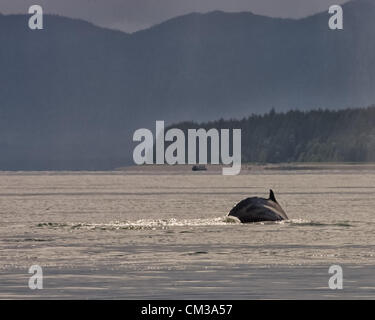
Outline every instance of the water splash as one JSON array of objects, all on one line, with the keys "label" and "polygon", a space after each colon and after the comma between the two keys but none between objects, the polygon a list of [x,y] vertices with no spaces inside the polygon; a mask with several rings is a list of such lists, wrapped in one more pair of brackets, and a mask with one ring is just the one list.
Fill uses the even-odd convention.
[{"label": "water splash", "polygon": [[154,220],[150,219],[142,219],[134,221],[118,221],[106,223],[50,223],[52,222],[44,223],[39,223],[36,227],[45,227],[57,229],[60,228],[81,229],[90,230],[146,230],[167,229],[171,227],[188,227],[211,226],[224,226],[230,224],[236,224],[241,222],[238,219],[230,217],[217,217],[219,218],[203,219],[177,219],[173,218],[169,219],[158,219]]},{"label": "water splash", "polygon": [[168,229],[174,227],[190,227],[213,226],[241,225],[245,226],[256,225],[275,225],[298,226],[310,226],[315,227],[330,226],[351,227],[352,225],[346,222],[340,222],[326,223],[299,219],[295,219],[280,221],[271,221],[246,224],[242,224],[238,218],[230,216],[204,219],[177,219],[173,218],[167,219],[142,219],[134,221],[117,221],[106,223],[56,223],[52,222],[40,223],[36,226],[57,229],[62,228],[74,230],[149,230]]}]

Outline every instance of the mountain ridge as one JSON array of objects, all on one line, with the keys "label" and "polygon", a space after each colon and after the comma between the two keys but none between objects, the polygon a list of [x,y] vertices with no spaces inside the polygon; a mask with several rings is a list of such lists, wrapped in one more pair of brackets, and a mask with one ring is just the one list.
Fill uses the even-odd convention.
[{"label": "mountain ridge", "polygon": [[361,18],[375,16],[375,5],[365,0],[357,0],[344,5],[344,31],[328,30],[328,11],[302,19],[271,18],[247,13],[212,12],[205,14],[193,14],[171,19],[156,26],[131,34],[99,27],[84,21],[52,15],[44,16],[45,29],[38,31],[27,29],[27,15],[1,15],[0,20],[0,71],[0,169],[111,169],[132,161],[132,133],[140,127],[153,128],[156,120],[164,120],[168,123],[187,120],[204,121],[221,118],[237,118],[254,113],[264,113],[275,107],[276,111],[295,109],[364,107],[375,102],[375,19]]}]

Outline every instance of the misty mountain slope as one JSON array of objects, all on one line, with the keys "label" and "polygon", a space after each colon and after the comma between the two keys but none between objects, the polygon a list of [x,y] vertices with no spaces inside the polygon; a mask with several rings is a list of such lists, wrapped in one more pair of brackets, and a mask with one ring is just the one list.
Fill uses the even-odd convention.
[{"label": "misty mountain slope", "polygon": [[[70,162],[75,162],[77,158],[87,158],[91,161],[98,162],[105,152],[113,152],[119,155],[119,144],[111,145],[114,134],[125,135],[122,128],[125,120],[125,104],[118,108],[127,84],[123,76],[129,64],[123,54],[127,34],[99,28],[85,22],[53,16],[45,16],[45,30],[33,32],[27,28],[27,19],[23,16],[0,16],[0,43],[9,43],[0,52],[1,80],[0,93],[1,111],[0,144],[3,156],[0,161],[5,167],[38,168],[49,168],[49,161],[54,166],[73,166]],[[112,113],[117,110],[123,112],[121,120]]]},{"label": "misty mountain slope", "polygon": [[200,121],[225,117],[237,117],[269,111],[273,106],[276,110],[359,107],[369,105],[375,102],[375,3],[368,0],[357,0],[344,5],[344,31],[331,31],[328,27],[329,13],[321,13],[301,20],[268,18],[248,13],[225,13],[217,11],[205,14],[190,14],[172,19],[148,29],[131,34],[100,28],[83,21],[48,15],[44,17],[44,30],[32,31],[27,28],[28,16],[19,15],[0,16],[0,169],[108,169],[123,165],[132,159],[132,132],[139,127],[153,128],[155,120],[177,121],[186,120]]},{"label": "misty mountain slope", "polygon": [[[345,31],[333,31],[328,29],[328,13],[319,14],[302,20],[274,19],[258,16],[248,13],[231,14],[219,12],[204,14],[194,14],[174,19],[148,30],[136,33],[132,39],[134,43],[145,42],[158,59],[150,61],[154,67],[154,74],[165,94],[166,98],[160,93],[160,97],[171,106],[185,104],[189,110],[198,106],[201,115],[205,117],[205,111],[214,105],[218,115],[229,116],[245,114],[251,111],[263,112],[273,107],[284,110],[293,107],[305,109],[316,107],[332,107],[336,108],[372,104],[374,97],[371,87],[374,73],[374,43],[373,39],[375,15],[374,4],[366,1],[355,3],[344,6]],[[179,53],[172,56],[170,52]],[[365,54],[367,61],[363,60]]]}]

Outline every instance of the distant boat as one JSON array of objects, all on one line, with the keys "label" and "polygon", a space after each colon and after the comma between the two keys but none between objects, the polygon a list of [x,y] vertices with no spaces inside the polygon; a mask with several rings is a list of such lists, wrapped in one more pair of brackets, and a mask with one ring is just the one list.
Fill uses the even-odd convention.
[{"label": "distant boat", "polygon": [[207,169],[205,165],[195,165],[192,167],[192,171],[206,171]]}]

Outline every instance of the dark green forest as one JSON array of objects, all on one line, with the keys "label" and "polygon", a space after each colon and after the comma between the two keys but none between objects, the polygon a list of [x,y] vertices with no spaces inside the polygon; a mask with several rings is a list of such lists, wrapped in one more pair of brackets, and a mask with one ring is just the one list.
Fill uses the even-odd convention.
[{"label": "dark green forest", "polygon": [[241,120],[221,120],[205,123],[184,122],[170,127],[182,129],[186,135],[187,129],[194,129],[203,128],[207,130],[211,128],[222,129],[242,129],[242,162],[268,163],[293,162],[375,162],[375,106],[366,108],[356,109],[349,109],[337,111],[324,110],[300,111],[294,110],[287,112],[278,113],[273,110],[263,115],[254,114]]}]

